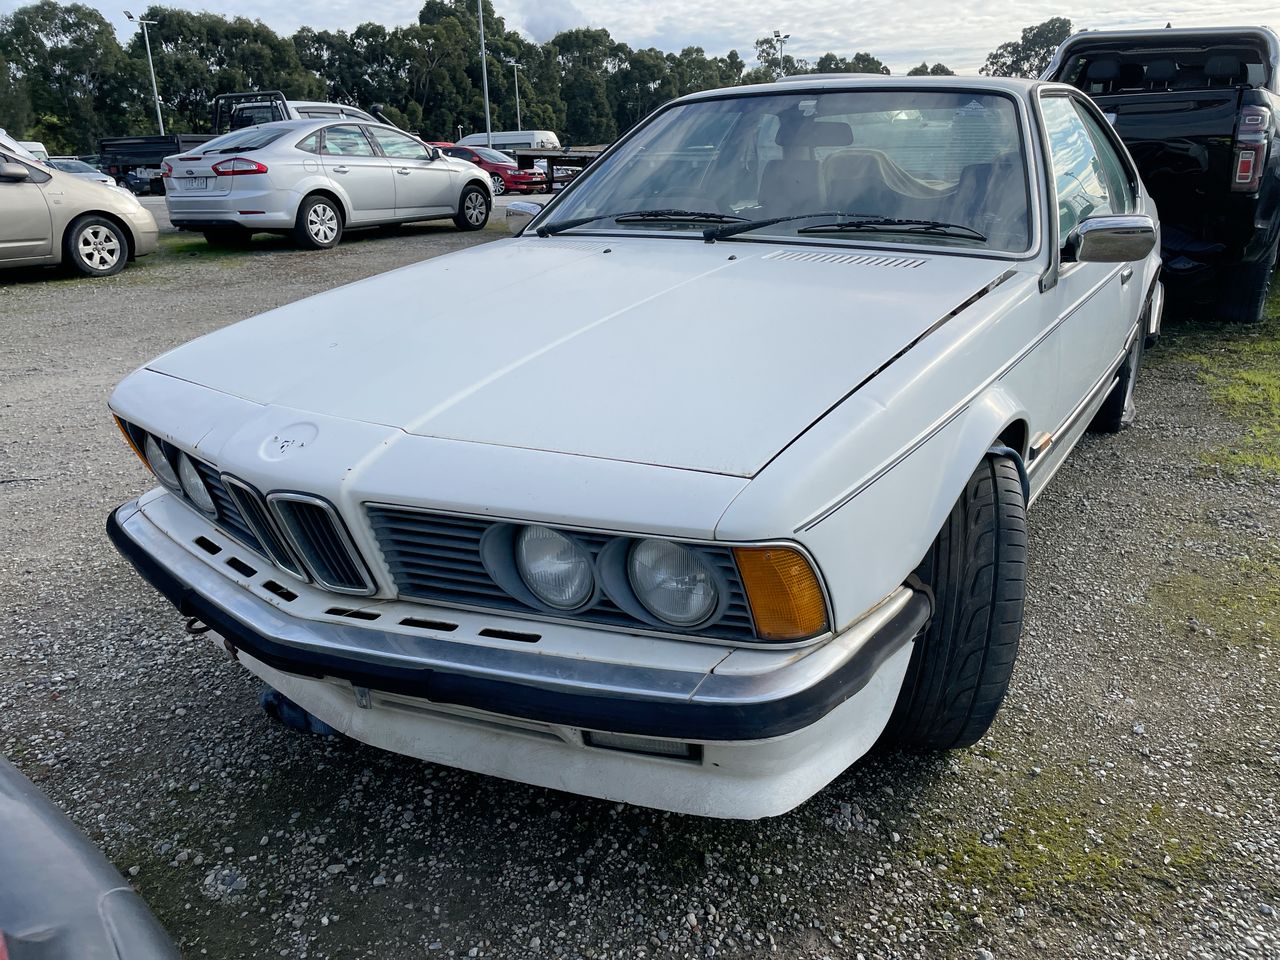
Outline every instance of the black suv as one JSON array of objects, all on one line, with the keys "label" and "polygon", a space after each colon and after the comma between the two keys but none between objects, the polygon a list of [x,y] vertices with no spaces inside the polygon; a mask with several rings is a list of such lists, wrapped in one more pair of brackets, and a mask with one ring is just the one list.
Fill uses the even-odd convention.
[{"label": "black suv", "polygon": [[1089,94],[1111,121],[1131,153],[1158,208],[1162,227],[1163,279],[1170,292],[1169,306],[1212,303],[1217,317],[1230,322],[1257,322],[1261,317],[1276,260],[1280,228],[1280,158],[1275,147],[1278,133],[1280,38],[1265,27],[1081,32],[1061,44],[1043,78],[1068,83]]}]

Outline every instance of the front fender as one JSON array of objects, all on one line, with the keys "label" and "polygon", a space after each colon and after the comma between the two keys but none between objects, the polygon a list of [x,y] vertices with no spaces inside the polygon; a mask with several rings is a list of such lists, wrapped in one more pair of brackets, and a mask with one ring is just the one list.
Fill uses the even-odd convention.
[{"label": "front fender", "polygon": [[[904,445],[898,452],[835,499],[794,523],[789,535],[807,547],[818,562],[832,600],[838,630],[846,627],[903,583],[922,560],[978,464],[1000,438],[1015,433],[1025,437],[1025,410],[999,381]],[[743,537],[757,522],[763,498],[779,496],[773,484],[757,487],[758,480],[749,485],[726,512],[717,528],[718,539],[749,539],[759,531]],[[856,433],[845,442],[857,444]]]}]

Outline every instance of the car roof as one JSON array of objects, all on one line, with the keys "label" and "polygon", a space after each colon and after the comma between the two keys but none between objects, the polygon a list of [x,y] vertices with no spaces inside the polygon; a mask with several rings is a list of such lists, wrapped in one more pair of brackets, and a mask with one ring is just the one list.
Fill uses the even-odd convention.
[{"label": "car roof", "polygon": [[861,90],[914,88],[947,91],[994,92],[1026,97],[1041,81],[1018,78],[941,76],[943,77],[896,77],[866,74],[820,74],[799,76],[769,83],[722,88],[690,94],[673,101],[679,103],[771,93],[785,94],[809,92],[817,90]]}]

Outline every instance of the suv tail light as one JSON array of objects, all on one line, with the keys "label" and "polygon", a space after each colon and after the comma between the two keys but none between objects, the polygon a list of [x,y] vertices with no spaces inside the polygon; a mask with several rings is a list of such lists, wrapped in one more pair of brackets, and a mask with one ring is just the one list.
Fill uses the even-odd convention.
[{"label": "suv tail light", "polygon": [[1260,106],[1244,106],[1240,114],[1234,148],[1231,191],[1236,192],[1253,193],[1258,191],[1266,164],[1272,115],[1270,109]]},{"label": "suv tail light", "polygon": [[169,162],[165,161],[161,164],[162,175],[161,173],[162,178],[171,178],[173,170],[172,166]]},{"label": "suv tail light", "polygon": [[212,169],[217,176],[227,176],[263,174],[269,170],[266,165],[248,158],[235,157],[213,164]]}]

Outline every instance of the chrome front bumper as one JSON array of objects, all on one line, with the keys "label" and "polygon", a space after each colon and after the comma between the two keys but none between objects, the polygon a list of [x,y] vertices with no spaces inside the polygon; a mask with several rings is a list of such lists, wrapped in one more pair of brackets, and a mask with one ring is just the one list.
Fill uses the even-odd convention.
[{"label": "chrome front bumper", "polygon": [[[705,742],[761,740],[785,735],[810,726],[863,689],[883,663],[919,635],[932,612],[929,595],[903,586],[844,633],[815,648],[780,651],[718,649],[714,658],[685,663],[682,668],[591,658],[589,654],[557,655],[529,644],[495,645],[479,617],[435,633],[429,628],[409,632],[291,615],[271,595],[277,572],[253,553],[235,544],[241,558],[219,555],[216,563],[200,558],[153,522],[135,500],[110,514],[106,528],[117,549],[185,616],[197,618],[219,633],[230,646],[279,671],[298,676],[344,680],[356,687],[490,712],[509,717],[614,733]],[[252,571],[243,585],[220,570],[233,559]],[[655,642],[650,637],[608,637],[641,646]],[[431,619],[433,608],[413,604],[422,620]],[[391,601],[361,607],[367,617]],[[352,599],[333,595],[334,603]]]}]

